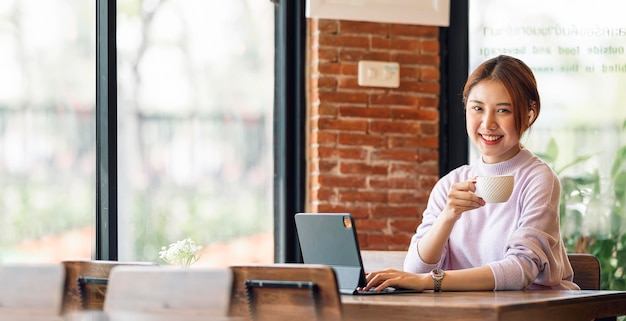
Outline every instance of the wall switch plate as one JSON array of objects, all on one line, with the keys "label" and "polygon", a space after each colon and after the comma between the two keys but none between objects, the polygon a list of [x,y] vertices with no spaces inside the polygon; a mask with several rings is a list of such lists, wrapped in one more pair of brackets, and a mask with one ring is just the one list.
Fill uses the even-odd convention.
[{"label": "wall switch plate", "polygon": [[397,62],[393,62],[371,61],[363,60],[358,62],[358,85],[361,86],[380,87],[395,88],[399,87],[400,82],[399,71],[399,65]]}]

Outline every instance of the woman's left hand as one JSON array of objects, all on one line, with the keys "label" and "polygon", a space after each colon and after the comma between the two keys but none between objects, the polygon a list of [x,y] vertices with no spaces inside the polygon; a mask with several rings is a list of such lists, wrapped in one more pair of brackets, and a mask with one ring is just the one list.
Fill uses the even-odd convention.
[{"label": "woman's left hand", "polygon": [[[391,269],[384,270],[378,271],[368,273],[366,279],[368,284],[362,290],[368,291],[373,288],[377,291],[381,291],[388,287],[398,287],[419,290],[424,290],[427,283],[426,282],[430,276],[423,274],[417,274]],[[431,279],[429,283],[433,283]]]}]

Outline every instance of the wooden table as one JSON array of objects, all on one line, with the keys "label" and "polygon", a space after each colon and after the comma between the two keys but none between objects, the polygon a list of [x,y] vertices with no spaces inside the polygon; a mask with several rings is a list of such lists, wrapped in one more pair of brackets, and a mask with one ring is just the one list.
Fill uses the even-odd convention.
[{"label": "wooden table", "polygon": [[344,320],[482,320],[505,320],[509,321],[524,320],[547,320],[556,321],[589,320],[606,317],[626,315],[626,291],[547,291],[493,291],[471,292],[444,292],[440,293],[426,292],[414,294],[374,295],[342,295]]},{"label": "wooden table", "polygon": [[[74,311],[63,316],[59,321],[248,321],[248,318],[221,316],[193,315],[181,312],[182,313],[167,313],[163,314],[141,313],[117,313],[111,314],[100,311]],[[57,321],[55,320],[48,320],[51,321]]]}]

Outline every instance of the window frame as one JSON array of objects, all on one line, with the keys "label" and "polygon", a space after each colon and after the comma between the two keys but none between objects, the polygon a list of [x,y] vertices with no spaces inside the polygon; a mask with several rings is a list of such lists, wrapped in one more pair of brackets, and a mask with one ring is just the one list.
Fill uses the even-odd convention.
[{"label": "window frame", "polygon": [[[305,210],[306,192],[306,101],[305,93],[306,75],[306,30],[305,3],[301,1],[277,1],[275,9],[275,76],[274,109],[274,261],[278,263],[302,261],[295,231],[294,214]],[[117,195],[117,88],[116,1],[97,0],[96,5],[96,203],[96,239],[94,259],[103,260],[118,260]],[[460,165],[467,163],[469,154],[464,123],[460,93],[468,71],[468,0],[450,0],[450,27],[440,27],[441,62],[440,125],[440,177]]]},{"label": "window frame", "polygon": [[92,257],[98,260],[118,260],[117,197],[117,76],[116,19],[116,1],[97,0],[96,5],[96,233],[95,252]]}]

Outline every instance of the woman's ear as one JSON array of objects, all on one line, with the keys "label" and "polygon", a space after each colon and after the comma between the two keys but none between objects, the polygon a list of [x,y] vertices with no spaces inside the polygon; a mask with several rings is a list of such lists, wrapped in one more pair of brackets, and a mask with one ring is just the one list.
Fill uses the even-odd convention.
[{"label": "woman's ear", "polygon": [[535,114],[533,109],[530,109],[528,113],[528,119],[529,117],[528,122],[530,124],[532,124],[534,119]]},{"label": "woman's ear", "polygon": [[533,101],[530,106],[528,113],[528,123],[529,127],[533,123],[536,118],[536,103],[537,102]]}]

